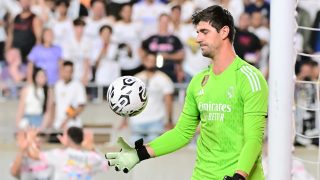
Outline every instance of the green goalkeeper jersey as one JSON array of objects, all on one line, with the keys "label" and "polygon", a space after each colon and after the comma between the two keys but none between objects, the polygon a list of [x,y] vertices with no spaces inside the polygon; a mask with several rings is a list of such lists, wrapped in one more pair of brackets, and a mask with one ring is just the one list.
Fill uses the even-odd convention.
[{"label": "green goalkeeper jersey", "polygon": [[222,180],[225,175],[232,176],[236,170],[241,170],[249,174],[248,180],[265,180],[261,162],[261,156],[265,123],[265,118],[267,114],[268,87],[266,82],[259,70],[244,61],[237,56],[234,61],[219,75],[214,75],[212,66],[193,77],[187,89],[184,107],[177,124],[175,128],[167,132],[149,144],[154,151],[156,156],[160,156],[174,151],[184,146],[189,143],[193,136],[200,122],[200,135],[197,141],[197,157],[192,179],[197,180]]}]

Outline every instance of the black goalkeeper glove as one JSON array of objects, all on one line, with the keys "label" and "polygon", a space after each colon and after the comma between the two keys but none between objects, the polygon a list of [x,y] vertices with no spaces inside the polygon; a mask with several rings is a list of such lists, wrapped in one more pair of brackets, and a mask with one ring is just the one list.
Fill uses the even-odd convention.
[{"label": "black goalkeeper glove", "polygon": [[241,175],[237,173],[236,173],[232,176],[234,177],[226,176],[225,175],[224,180],[246,180],[244,179],[246,178]]}]

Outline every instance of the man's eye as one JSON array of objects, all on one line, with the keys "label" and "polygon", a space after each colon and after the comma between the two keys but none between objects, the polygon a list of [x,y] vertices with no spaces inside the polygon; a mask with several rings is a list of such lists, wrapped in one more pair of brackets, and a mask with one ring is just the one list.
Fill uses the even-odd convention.
[{"label": "man's eye", "polygon": [[208,34],[208,31],[204,30],[206,31],[202,31],[203,34]]}]

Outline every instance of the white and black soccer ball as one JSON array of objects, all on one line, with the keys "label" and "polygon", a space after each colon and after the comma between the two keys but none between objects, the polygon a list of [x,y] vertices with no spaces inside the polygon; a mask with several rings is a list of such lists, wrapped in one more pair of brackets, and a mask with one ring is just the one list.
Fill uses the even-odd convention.
[{"label": "white and black soccer ball", "polygon": [[112,111],[121,116],[128,117],[134,116],[142,112],[145,107],[147,103],[147,93],[145,84],[139,79],[135,77],[131,76],[123,76],[118,78],[110,84],[107,94],[107,101]]}]

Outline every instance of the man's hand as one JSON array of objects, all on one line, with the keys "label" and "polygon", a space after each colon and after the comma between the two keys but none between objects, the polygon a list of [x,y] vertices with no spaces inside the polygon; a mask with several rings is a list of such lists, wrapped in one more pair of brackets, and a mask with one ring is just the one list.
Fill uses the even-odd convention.
[{"label": "man's hand", "polygon": [[232,176],[234,177],[226,176],[225,175],[224,180],[246,180],[244,179],[246,178],[241,175],[237,173],[236,173]]},{"label": "man's hand", "polygon": [[150,156],[147,151],[146,147],[143,144],[143,140],[141,139],[135,142],[135,148],[130,147],[124,140],[122,137],[119,137],[117,142],[118,144],[121,148],[120,152],[115,152],[107,153],[105,157],[108,161],[108,165],[111,166],[115,166],[115,170],[118,171],[123,171],[124,173],[128,173],[133,167],[141,161],[150,158]]}]

